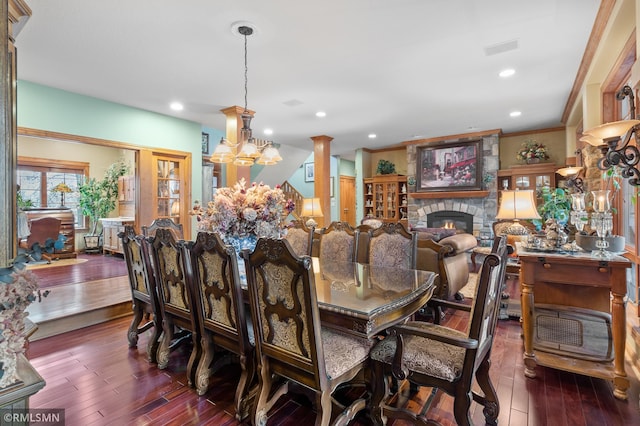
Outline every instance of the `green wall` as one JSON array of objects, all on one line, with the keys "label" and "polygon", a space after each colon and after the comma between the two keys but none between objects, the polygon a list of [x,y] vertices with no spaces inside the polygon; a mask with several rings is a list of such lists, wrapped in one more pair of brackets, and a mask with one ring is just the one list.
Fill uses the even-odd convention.
[{"label": "green wall", "polygon": [[[201,178],[202,172],[201,156],[202,126],[197,123],[69,92],[21,80],[17,84],[17,126],[121,142],[143,147],[155,147],[188,152],[192,154],[192,193],[190,203],[195,199],[200,199],[202,192]],[[210,139],[210,147],[215,142]]]}]

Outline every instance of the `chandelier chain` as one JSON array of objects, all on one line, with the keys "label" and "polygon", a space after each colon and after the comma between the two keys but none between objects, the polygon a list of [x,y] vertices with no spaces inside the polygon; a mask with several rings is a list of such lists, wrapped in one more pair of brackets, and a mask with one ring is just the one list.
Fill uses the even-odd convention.
[{"label": "chandelier chain", "polygon": [[245,32],[244,37],[244,92],[245,90],[244,99],[244,110],[247,111],[247,107],[248,87],[248,72],[247,57],[248,59],[247,52],[247,35]]}]

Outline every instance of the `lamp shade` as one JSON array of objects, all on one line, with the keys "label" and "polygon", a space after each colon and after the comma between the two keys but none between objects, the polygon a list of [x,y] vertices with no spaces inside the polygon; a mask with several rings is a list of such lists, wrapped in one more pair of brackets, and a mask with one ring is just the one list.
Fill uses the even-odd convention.
[{"label": "lamp shade", "polygon": [[510,219],[514,220],[525,219],[541,219],[541,218],[537,211],[533,190],[503,190],[501,202],[496,219]]},{"label": "lamp shade", "polygon": [[302,209],[301,216],[306,217],[317,217],[322,216],[322,213],[320,205],[320,198],[305,198],[303,201],[303,205]]},{"label": "lamp shade", "polygon": [[556,170],[558,171],[555,172],[564,177],[575,175],[579,174],[583,167],[571,166],[570,167],[566,167]]},{"label": "lamp shade", "polygon": [[597,126],[588,130],[584,131],[585,134],[605,141],[612,138],[621,137],[624,135],[636,125],[640,124],[640,120],[623,120],[621,121],[611,122]]}]

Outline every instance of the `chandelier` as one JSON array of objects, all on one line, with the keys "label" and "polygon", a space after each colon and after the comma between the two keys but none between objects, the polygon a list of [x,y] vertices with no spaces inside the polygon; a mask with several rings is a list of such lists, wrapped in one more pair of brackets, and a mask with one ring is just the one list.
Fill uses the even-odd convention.
[{"label": "chandelier", "polygon": [[620,101],[628,97],[629,103],[629,112],[632,119],[607,123],[585,131],[583,136],[580,140],[601,148],[604,156],[597,163],[598,169],[605,170],[616,166],[620,168],[621,176],[628,179],[631,185],[640,186],[640,172],[636,166],[640,160],[639,142],[640,122],[636,116],[633,91],[630,86],[624,86],[615,96]]},{"label": "chandelier", "polygon": [[[253,34],[253,28],[245,25],[238,27],[238,31],[244,38],[244,110],[241,116],[243,125],[240,131],[240,141],[235,144],[222,137],[219,144],[215,149],[210,159],[214,163],[233,163],[238,166],[250,166],[254,164],[269,165],[273,165],[283,160],[278,151],[271,141],[257,139],[253,138],[252,133],[251,124],[252,116],[247,107],[248,80],[247,51],[247,37]],[[241,146],[237,154],[234,154],[232,149]]]}]

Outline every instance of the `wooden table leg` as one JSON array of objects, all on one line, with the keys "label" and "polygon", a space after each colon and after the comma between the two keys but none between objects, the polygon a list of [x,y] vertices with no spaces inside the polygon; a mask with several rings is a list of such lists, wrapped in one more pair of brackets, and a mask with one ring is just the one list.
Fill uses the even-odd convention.
[{"label": "wooden table leg", "polygon": [[535,355],[533,351],[533,309],[534,303],[533,286],[525,283],[521,281],[521,317],[524,339],[524,355],[523,355],[525,367],[524,372],[525,376],[531,378],[535,378],[536,376],[535,368],[537,364]]},{"label": "wooden table leg", "polygon": [[613,381],[614,389],[613,393],[616,398],[623,400],[627,400],[627,390],[630,384],[626,374],[624,361],[626,334],[626,312],[623,294],[612,292],[613,297],[612,304],[612,326],[614,353],[614,376]]}]

